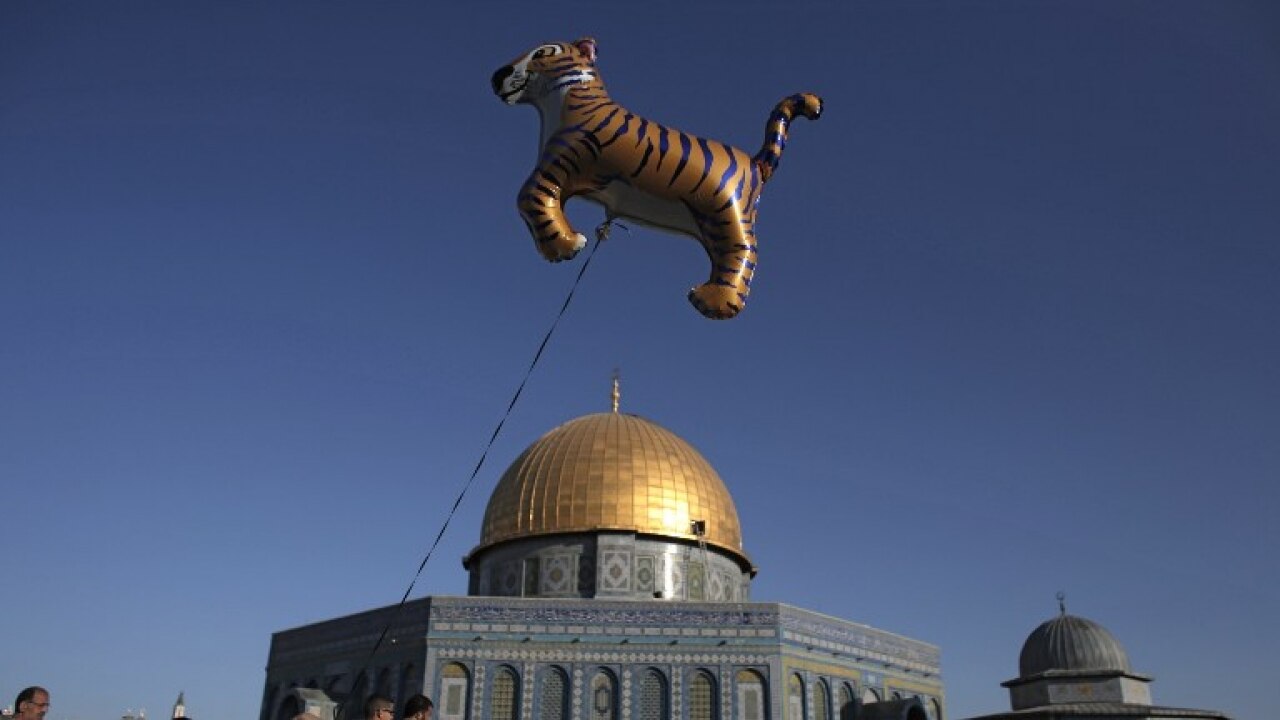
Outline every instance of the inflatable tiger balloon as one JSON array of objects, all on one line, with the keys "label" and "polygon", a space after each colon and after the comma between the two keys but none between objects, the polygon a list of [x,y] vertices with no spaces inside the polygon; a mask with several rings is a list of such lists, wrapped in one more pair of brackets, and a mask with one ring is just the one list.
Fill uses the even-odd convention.
[{"label": "inflatable tiger balloon", "polygon": [[689,292],[689,301],[707,318],[732,319],[745,305],[757,259],[756,216],[761,189],[775,171],[787,138],[788,126],[796,114],[817,120],[823,106],[819,96],[803,92],[780,101],[767,121],[764,145],[754,157],[735,147],[690,135],[631,113],[611,99],[596,69],[596,42],[589,38],[570,43],[551,43],[538,46],[497,71],[492,78],[493,91],[508,104],[535,104],[541,116],[540,158],[518,195],[518,208],[544,258],[556,262],[572,258],[587,243],[584,235],[573,229],[562,211],[569,198],[579,196],[603,205],[609,218],[626,218],[648,226],[693,237],[701,242],[712,264],[709,280]]}]

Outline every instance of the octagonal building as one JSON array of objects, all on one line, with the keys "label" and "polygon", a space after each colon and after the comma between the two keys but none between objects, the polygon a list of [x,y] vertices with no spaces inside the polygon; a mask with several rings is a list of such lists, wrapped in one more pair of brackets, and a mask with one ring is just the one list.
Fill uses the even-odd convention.
[{"label": "octagonal building", "polygon": [[273,634],[260,720],[288,720],[305,709],[327,719],[356,720],[373,692],[392,698],[398,707],[417,692],[433,698],[437,720],[857,720],[861,718],[944,719],[944,699],[937,647],[872,627],[775,602],[751,602],[751,582],[757,571],[744,547],[744,534],[729,488],[706,459],[686,441],[650,420],[618,412],[615,386],[614,411],[573,418],[532,443],[503,474],[489,498],[477,544],[462,561],[470,576],[467,597],[428,597]]}]

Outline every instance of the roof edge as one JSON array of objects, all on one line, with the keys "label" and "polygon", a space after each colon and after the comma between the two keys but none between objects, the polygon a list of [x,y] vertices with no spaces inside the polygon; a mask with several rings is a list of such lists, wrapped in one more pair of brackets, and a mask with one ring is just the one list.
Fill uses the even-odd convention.
[{"label": "roof edge", "polygon": [[1154,680],[1153,676],[1121,669],[1100,669],[1066,670],[1053,669],[1041,672],[1028,676],[1015,678],[1001,683],[1002,687],[1011,688],[1042,680],[1063,679],[1108,679],[1116,677],[1125,677],[1145,682],[1150,682]]}]

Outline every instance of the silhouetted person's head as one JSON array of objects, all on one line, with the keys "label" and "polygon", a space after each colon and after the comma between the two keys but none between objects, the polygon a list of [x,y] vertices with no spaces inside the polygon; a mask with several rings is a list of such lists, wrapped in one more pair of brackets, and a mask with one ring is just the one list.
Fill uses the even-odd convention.
[{"label": "silhouetted person's head", "polygon": [[429,697],[419,694],[410,698],[405,704],[402,715],[402,720],[431,720],[433,708],[433,703]]},{"label": "silhouetted person's head", "polygon": [[365,714],[365,720],[394,720],[394,703],[388,698],[382,695],[374,694],[366,701],[364,708]]},{"label": "silhouetted person's head", "polygon": [[14,708],[16,713],[15,720],[43,720],[50,708],[50,695],[43,687],[33,686],[20,691],[15,701]]}]

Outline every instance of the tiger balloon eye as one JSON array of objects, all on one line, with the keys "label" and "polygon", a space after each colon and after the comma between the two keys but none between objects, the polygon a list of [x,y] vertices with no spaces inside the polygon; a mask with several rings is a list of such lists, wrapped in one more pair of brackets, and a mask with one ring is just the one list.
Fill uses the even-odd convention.
[{"label": "tiger balloon eye", "polygon": [[787,139],[789,126],[796,114],[814,120],[822,113],[822,100],[811,92],[792,95],[779,102],[767,120],[764,144],[754,156],[724,143],[694,136],[633,114],[612,100],[596,68],[597,48],[594,39],[586,38],[574,42],[541,44],[495,72],[491,80],[495,94],[508,104],[525,103],[537,106],[541,119],[539,161],[518,193],[517,206],[542,256],[555,263],[573,258],[586,244],[586,237],[571,226],[562,209],[570,198],[578,196],[603,206],[609,219],[622,219],[699,240],[712,264],[709,280],[689,291],[689,300],[704,316],[715,319],[731,319],[744,308],[757,262],[756,211],[762,190],[776,169]]}]

